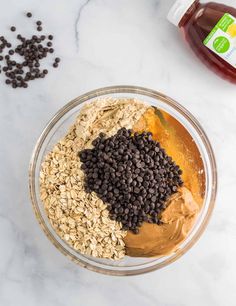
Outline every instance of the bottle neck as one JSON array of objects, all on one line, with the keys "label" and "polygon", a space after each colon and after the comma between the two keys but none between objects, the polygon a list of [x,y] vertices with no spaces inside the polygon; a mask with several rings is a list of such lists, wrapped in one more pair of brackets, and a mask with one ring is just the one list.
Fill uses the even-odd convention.
[{"label": "bottle neck", "polygon": [[185,14],[180,21],[178,27],[184,27],[186,23],[188,23],[189,20],[200,7],[201,5],[200,0],[196,0],[189,8],[186,12]]}]

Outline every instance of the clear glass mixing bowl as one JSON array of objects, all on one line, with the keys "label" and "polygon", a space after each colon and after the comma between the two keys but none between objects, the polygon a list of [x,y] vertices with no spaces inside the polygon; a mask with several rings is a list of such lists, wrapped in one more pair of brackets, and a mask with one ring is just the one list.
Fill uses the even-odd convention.
[{"label": "clear glass mixing bowl", "polygon": [[[94,271],[110,275],[135,275],[144,273],[159,269],[175,261],[190,249],[197,241],[204,231],[211,215],[215,201],[217,185],[217,180],[216,165],[214,155],[211,146],[207,137],[197,120],[182,106],[170,98],[156,91],[144,88],[131,86],[115,86],[95,90],[80,96],[67,104],[61,109],[56,114],[47,125],[38,140],[35,147],[30,164],[29,173],[29,183],[31,199],[36,216],[43,230],[52,243],[65,255],[75,262],[84,267]],[[99,259],[83,255],[73,249],[56,234],[49,221],[45,212],[43,204],[40,199],[39,186],[39,175],[41,163],[45,156],[61,138],[65,135],[69,128],[74,122],[83,104],[91,101],[98,97],[116,97],[136,98],[167,112],[179,121],[187,130],[191,135],[198,147],[204,163],[206,180],[206,187],[204,203],[200,214],[191,232],[175,253],[170,255],[157,258],[133,258],[126,256],[123,260],[115,261],[104,259]]]}]

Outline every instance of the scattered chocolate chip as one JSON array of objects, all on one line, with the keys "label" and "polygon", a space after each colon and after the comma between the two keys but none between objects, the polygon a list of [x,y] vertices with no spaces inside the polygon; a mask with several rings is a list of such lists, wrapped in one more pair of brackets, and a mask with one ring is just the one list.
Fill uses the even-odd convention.
[{"label": "scattered chocolate chip", "polygon": [[58,67],[58,64],[57,63],[53,63],[53,67],[56,68]]},{"label": "scattered chocolate chip", "polygon": [[56,57],[58,58],[55,58],[55,62],[58,63],[60,62],[60,58]]},{"label": "scattered chocolate chip", "polygon": [[[46,35],[34,35],[30,38],[23,37],[21,34],[17,34],[17,38],[20,42],[15,47],[11,49],[6,53],[4,49],[6,48],[11,48],[11,43],[6,40],[4,36],[0,36],[0,51],[3,55],[0,56],[0,61],[5,61],[5,65],[2,69],[0,65],[0,73],[3,69],[8,81],[5,81],[6,84],[10,85],[14,88],[20,87],[27,88],[28,86],[27,82],[40,78],[44,78],[48,73],[48,69],[40,69],[41,64],[40,63],[41,60],[49,55],[49,53],[54,53],[54,49],[52,47],[52,43],[53,42],[49,41],[42,43],[46,39]],[[36,23],[38,31],[42,31],[42,21],[38,20]],[[16,61],[11,59],[11,56],[16,54],[22,57],[22,60],[18,60]],[[10,28],[12,32],[16,31],[16,26],[11,26]],[[59,61],[55,61],[53,66],[56,68],[58,66]],[[30,11],[25,15],[28,17],[32,17],[32,13]],[[48,40],[53,40],[53,35],[48,35]],[[11,83],[8,83],[10,79]]]}]

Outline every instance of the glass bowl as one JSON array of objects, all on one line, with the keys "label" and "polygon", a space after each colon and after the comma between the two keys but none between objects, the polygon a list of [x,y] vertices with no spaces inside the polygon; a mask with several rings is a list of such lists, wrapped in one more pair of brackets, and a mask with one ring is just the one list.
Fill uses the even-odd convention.
[{"label": "glass bowl", "polygon": [[[38,221],[47,236],[56,247],[60,251],[74,262],[88,269],[98,272],[110,275],[135,275],[157,270],[175,261],[190,249],[196,242],[205,230],[214,207],[217,185],[217,176],[215,158],[211,146],[207,137],[197,120],[182,106],[172,99],[156,91],[144,88],[131,86],[115,86],[95,90],[80,96],[67,104],[61,109],[56,114],[47,125],[38,140],[32,155],[29,171],[29,184],[32,203]],[[69,128],[74,123],[82,105],[99,97],[116,97],[136,98],[167,112],[179,121],[187,130],[194,140],[199,150],[202,157],[205,170],[206,184],[205,196],[203,206],[195,224],[192,230],[183,243],[179,246],[177,251],[170,255],[157,258],[137,258],[125,256],[125,258],[119,261],[115,261],[106,259],[99,259],[81,254],[72,248],[58,236],[50,224],[40,198],[39,185],[39,175],[41,163],[45,156],[57,142],[61,138],[65,135]]]}]

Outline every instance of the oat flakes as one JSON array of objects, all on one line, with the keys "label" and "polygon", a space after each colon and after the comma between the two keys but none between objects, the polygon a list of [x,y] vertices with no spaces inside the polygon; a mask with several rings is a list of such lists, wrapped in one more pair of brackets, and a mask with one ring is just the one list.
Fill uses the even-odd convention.
[{"label": "oat flakes", "polygon": [[70,129],[67,135],[56,144],[52,150],[45,158],[40,171],[40,195],[51,224],[60,237],[75,249],[83,254],[90,255],[101,258],[118,259],[122,259],[125,254],[125,248],[124,239],[126,232],[121,229],[121,224],[110,219],[105,203],[100,200],[95,193],[89,194],[85,192],[84,185],[84,175],[81,169],[81,163],[78,156],[79,151],[90,147],[93,140],[102,132],[110,136],[114,134],[122,127],[131,128],[138,120],[147,109],[146,105],[134,99],[117,99],[109,98],[107,99],[97,99],[83,107],[75,123]]}]

